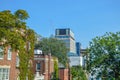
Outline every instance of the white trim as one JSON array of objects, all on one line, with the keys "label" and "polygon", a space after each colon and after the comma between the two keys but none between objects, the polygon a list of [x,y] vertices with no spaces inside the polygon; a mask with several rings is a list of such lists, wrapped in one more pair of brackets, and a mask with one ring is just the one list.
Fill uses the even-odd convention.
[{"label": "white trim", "polygon": [[0,64],[0,68],[10,68],[10,66],[5,65],[1,66]]},{"label": "white trim", "polygon": [[34,60],[48,60],[48,58],[34,58]]},{"label": "white trim", "polygon": [[0,60],[3,60],[3,58],[0,58]]}]

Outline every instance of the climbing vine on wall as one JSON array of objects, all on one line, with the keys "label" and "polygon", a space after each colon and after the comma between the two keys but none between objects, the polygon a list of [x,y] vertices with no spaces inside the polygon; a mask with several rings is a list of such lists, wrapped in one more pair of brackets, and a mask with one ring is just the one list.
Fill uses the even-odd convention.
[{"label": "climbing vine on wall", "polygon": [[59,73],[58,64],[58,59],[55,57],[53,57],[54,63],[54,73],[53,71],[52,79],[50,80],[59,80],[59,78],[58,71]]},{"label": "climbing vine on wall", "polygon": [[34,46],[35,38],[35,34],[33,30],[28,28],[26,25],[26,24],[25,20],[30,17],[29,16],[28,13],[24,10],[18,10],[14,13],[10,13],[12,12],[9,10],[5,10],[0,12],[0,41],[4,47],[8,47],[6,46],[10,45],[14,51],[18,52],[19,58],[20,59],[19,68],[20,73],[19,76],[20,80],[26,80],[26,76],[28,79],[29,80],[33,80],[33,75],[32,70],[29,69],[32,69],[32,64],[31,62],[33,58],[34,54],[33,55],[34,51]]}]

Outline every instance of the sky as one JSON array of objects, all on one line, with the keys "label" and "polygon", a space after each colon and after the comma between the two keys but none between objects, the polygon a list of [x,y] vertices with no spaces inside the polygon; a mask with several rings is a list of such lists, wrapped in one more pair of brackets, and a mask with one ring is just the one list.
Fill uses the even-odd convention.
[{"label": "sky", "polygon": [[120,0],[0,0],[0,11],[6,10],[10,10],[13,12],[14,12],[19,9],[22,9],[27,11],[30,17],[26,22],[29,27],[39,34],[44,37],[50,37],[50,35],[54,35],[55,33],[55,29],[60,28],[70,28],[74,33],[76,42],[80,42],[81,43],[83,48],[89,47],[88,46],[90,41],[97,36],[101,36],[105,34],[107,32],[114,32],[120,31]]}]

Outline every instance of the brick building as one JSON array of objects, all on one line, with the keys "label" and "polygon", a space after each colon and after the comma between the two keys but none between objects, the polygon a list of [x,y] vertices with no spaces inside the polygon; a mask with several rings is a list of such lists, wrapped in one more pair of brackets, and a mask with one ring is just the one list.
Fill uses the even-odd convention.
[{"label": "brick building", "polygon": [[53,57],[49,54],[50,55],[45,55],[42,53],[43,52],[39,50],[35,50],[34,58],[33,65],[33,71],[35,75],[35,79],[33,80],[50,80],[52,76],[52,74],[54,71],[54,61]]},{"label": "brick building", "polygon": [[18,68],[17,70],[18,61],[17,57],[18,53],[14,51],[13,52],[10,46],[6,47],[3,47],[1,44],[0,46],[0,80],[17,80],[19,72]]},{"label": "brick building", "polygon": [[59,71],[59,79],[62,80],[70,80],[69,71],[69,69],[64,68],[60,68]]},{"label": "brick building", "polygon": [[[19,61],[18,52],[12,51],[12,50],[10,46],[6,47],[3,47],[1,44],[0,47],[0,80],[19,80]],[[42,54],[42,52],[38,50],[39,51],[35,52],[33,63],[33,71],[35,76],[35,80],[50,80],[52,76],[52,74],[54,71],[54,61],[55,59],[49,54],[50,55],[46,55]],[[62,80],[69,80],[69,74],[68,69],[61,69],[63,68],[59,69],[59,79]],[[57,62],[59,61],[56,58]]]}]

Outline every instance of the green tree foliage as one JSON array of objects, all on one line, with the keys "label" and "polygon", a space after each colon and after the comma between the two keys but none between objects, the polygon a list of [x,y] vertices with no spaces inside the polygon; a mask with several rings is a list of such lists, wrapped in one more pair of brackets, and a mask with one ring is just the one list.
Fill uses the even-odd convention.
[{"label": "green tree foliage", "polygon": [[87,80],[87,79],[86,75],[82,67],[80,66],[75,66],[70,68],[72,69],[70,70],[72,75],[72,80]]},{"label": "green tree foliage", "polygon": [[120,32],[113,33],[109,32],[111,33],[107,33],[104,35],[103,36],[94,38],[90,43],[89,56],[89,60],[88,58],[89,62],[88,67],[89,71],[93,74],[96,73],[104,79],[107,80],[111,78],[111,79],[120,80]]},{"label": "green tree foliage", "polygon": [[16,17],[20,19],[21,20],[25,20],[29,18],[29,17],[28,13],[24,10],[18,9],[20,10],[18,10],[14,13]]},{"label": "green tree foliage", "polygon": [[9,45],[12,47],[13,51],[18,52],[19,58],[20,59],[19,68],[20,73],[19,76],[20,80],[26,80],[26,77],[28,77],[28,80],[33,80],[33,75],[31,70],[30,70],[32,66],[33,65],[29,61],[33,59],[35,37],[34,35],[34,31],[32,29],[28,29],[26,25],[26,22],[22,20],[24,20],[28,18],[28,15],[26,11],[24,10],[17,10],[14,15],[13,13],[12,15],[11,11],[7,10],[5,10],[0,12],[0,42],[2,42],[4,47],[7,47]]},{"label": "green tree foliage", "polygon": [[68,62],[67,57],[67,53],[68,49],[66,48],[65,43],[61,41],[54,38],[44,38],[39,42],[35,45],[36,50],[37,49],[41,49],[45,54],[51,53],[51,55],[57,57],[59,61],[60,62],[66,66],[67,60]]},{"label": "green tree foliage", "polygon": [[[7,28],[10,27],[8,28],[12,27],[15,27],[15,19],[16,17],[12,14],[11,13],[9,10],[5,10],[5,11],[0,12],[0,26],[2,29],[2,27]],[[14,18],[14,19],[13,20],[13,18]]]},{"label": "green tree foliage", "polygon": [[50,80],[59,80],[58,71],[59,71],[58,66],[58,62],[56,58],[54,58],[54,71],[52,75],[52,79]]}]

